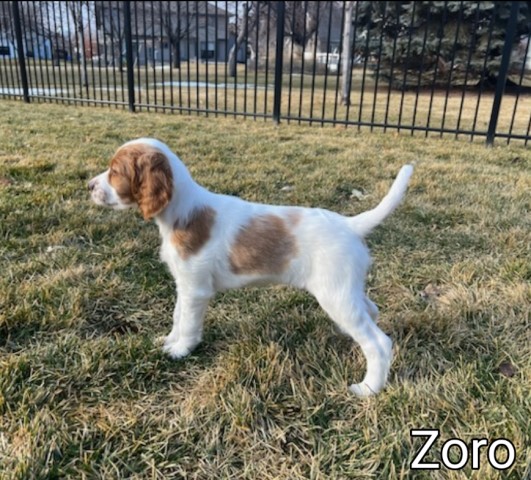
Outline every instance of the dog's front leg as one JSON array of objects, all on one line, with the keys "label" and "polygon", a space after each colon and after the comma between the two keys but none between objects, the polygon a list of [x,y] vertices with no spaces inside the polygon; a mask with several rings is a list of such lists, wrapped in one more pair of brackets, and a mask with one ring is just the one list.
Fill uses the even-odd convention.
[{"label": "dog's front leg", "polygon": [[173,325],[171,331],[164,341],[164,345],[165,347],[177,341],[179,337],[179,324],[180,320],[181,308],[180,296],[177,292],[177,298],[173,314]]},{"label": "dog's front leg", "polygon": [[179,291],[176,309],[177,314],[174,311],[174,325],[172,331],[165,344],[164,351],[170,355],[174,359],[182,358],[190,354],[193,350],[200,342],[202,337],[203,323],[204,316],[208,305],[208,302],[213,294],[198,289],[197,290]]}]

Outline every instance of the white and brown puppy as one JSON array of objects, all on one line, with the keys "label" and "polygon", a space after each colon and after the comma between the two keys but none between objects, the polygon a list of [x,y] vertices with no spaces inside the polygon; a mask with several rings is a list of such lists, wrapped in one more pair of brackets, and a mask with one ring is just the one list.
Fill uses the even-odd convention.
[{"label": "white and brown puppy", "polygon": [[353,217],[347,217],[322,209],[256,204],[234,197],[210,192],[195,182],[182,162],[163,142],[143,137],[121,146],[111,160],[109,169],[88,182],[92,197],[95,204],[121,209],[137,205],[145,219],[155,218],[162,238],[161,257],[168,266],[177,283],[177,300],[173,316],[173,327],[164,344],[164,350],[175,359],[189,354],[201,341],[204,317],[208,302],[216,292],[248,285],[279,283],[291,285],[311,292],[335,323],[360,345],[367,361],[367,371],[363,381],[350,387],[356,395],[365,396],[377,393],[385,384],[392,358],[392,341],[375,325],[378,309],[364,293],[366,273],[370,265],[370,255],[362,239],[395,209],[404,195],[413,167],[409,164],[402,168],[387,195],[376,208]]}]

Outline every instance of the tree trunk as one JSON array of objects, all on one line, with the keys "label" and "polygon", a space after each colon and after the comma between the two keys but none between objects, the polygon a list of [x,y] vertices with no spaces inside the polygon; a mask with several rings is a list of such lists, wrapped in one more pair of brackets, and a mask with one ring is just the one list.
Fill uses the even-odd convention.
[{"label": "tree trunk", "polygon": [[342,64],[342,77],[341,100],[342,105],[350,105],[350,96],[352,76],[352,54],[351,50],[352,42],[352,23],[353,1],[348,1],[346,5],[344,20],[344,26],[342,42],[342,56],[341,60]]},{"label": "tree trunk", "polygon": [[229,74],[232,78],[236,76],[236,71],[237,55],[240,47],[242,43],[247,37],[248,25],[248,7],[246,2],[243,8],[243,23],[239,33],[236,39],[235,43],[231,49],[229,54],[228,63]]},{"label": "tree trunk", "polygon": [[85,48],[84,38],[82,36],[81,49],[81,53],[82,75],[82,86],[85,87],[87,95],[88,95],[88,88],[89,84],[88,77],[88,66]]},{"label": "tree trunk", "polygon": [[180,69],[181,63],[181,56],[180,41],[178,38],[176,41],[172,41],[173,57],[172,65],[173,63],[173,68]]},{"label": "tree trunk", "polygon": [[236,42],[231,49],[229,53],[228,62],[229,77],[235,77],[236,75],[236,58],[237,42]]},{"label": "tree trunk", "polygon": [[76,31],[76,40],[77,50],[76,54],[78,58],[76,58],[77,63],[81,64],[80,73],[80,78],[81,94],[83,94],[83,86],[85,89],[88,96],[88,73],[87,62],[85,52],[85,45],[84,41],[82,25],[80,27],[78,24]]}]

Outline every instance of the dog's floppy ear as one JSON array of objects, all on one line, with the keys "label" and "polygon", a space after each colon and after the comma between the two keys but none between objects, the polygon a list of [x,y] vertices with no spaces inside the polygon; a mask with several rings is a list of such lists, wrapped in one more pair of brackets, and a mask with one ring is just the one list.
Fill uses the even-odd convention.
[{"label": "dog's floppy ear", "polygon": [[167,206],[171,199],[173,190],[173,178],[171,168],[167,157],[160,151],[153,149],[149,149],[137,157],[135,164],[136,201],[145,220],[150,219],[159,213]]}]

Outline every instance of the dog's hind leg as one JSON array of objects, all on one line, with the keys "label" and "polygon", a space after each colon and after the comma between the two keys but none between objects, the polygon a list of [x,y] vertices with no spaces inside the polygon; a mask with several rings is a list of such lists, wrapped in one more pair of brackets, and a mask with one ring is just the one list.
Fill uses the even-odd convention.
[{"label": "dog's hind leg", "polygon": [[369,396],[377,393],[385,386],[392,359],[392,340],[378,328],[371,317],[378,312],[368,306],[374,306],[373,302],[367,303],[365,296],[335,292],[331,294],[325,288],[323,292],[314,292],[317,299],[322,307],[340,328],[349,335],[359,344],[366,359],[367,367],[366,374],[362,382],[349,386],[352,392],[361,397]]},{"label": "dog's hind leg", "polygon": [[375,303],[370,300],[368,296],[366,296],[365,299],[366,304],[368,312],[374,322],[377,323],[379,315],[379,311]]}]

